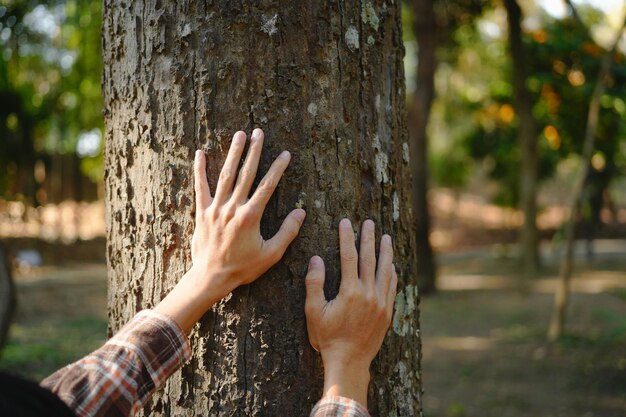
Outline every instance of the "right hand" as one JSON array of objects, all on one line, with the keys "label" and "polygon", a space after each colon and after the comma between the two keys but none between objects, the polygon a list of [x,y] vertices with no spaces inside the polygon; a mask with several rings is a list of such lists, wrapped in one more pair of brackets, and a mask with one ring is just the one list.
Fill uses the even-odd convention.
[{"label": "right hand", "polygon": [[393,249],[390,235],[382,235],[377,264],[375,252],[375,226],[373,221],[367,220],[363,223],[361,233],[360,256],[357,252],[351,222],[344,218],[339,225],[341,268],[341,282],[339,292],[335,299],[326,301],[323,290],[325,274],[324,261],[318,255],[311,258],[305,286],[307,290],[305,309],[309,339],[312,346],[321,353],[325,371],[324,395],[329,396],[338,395],[352,398],[366,406],[367,390],[370,364],[380,348],[392,318],[397,284],[397,276],[393,263]]}]

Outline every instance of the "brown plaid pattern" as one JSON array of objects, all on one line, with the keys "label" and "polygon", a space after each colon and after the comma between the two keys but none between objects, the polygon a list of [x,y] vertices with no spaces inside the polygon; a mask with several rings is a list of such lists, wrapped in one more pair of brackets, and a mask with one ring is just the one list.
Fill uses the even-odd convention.
[{"label": "brown plaid pattern", "polygon": [[[80,360],[63,368],[42,381],[41,386],[50,390],[62,399],[79,417],[128,416],[138,411],[150,395],[164,383],[191,355],[189,342],[182,330],[172,319],[149,310],[144,310],[139,313],[101,348]],[[341,397],[326,397],[319,401],[311,412],[311,417],[369,417],[368,412],[354,400]]]},{"label": "brown plaid pattern", "polygon": [[335,397],[324,397],[317,403],[311,412],[310,417],[370,417],[369,412],[357,402],[349,398],[333,396]]},{"label": "brown plaid pattern", "polygon": [[144,310],[137,315],[102,347],[84,358],[58,371],[44,380],[41,385],[55,393],[80,417],[95,416],[127,416],[139,409],[153,391],[159,388],[191,355],[189,341],[181,329],[172,319],[149,310]]}]

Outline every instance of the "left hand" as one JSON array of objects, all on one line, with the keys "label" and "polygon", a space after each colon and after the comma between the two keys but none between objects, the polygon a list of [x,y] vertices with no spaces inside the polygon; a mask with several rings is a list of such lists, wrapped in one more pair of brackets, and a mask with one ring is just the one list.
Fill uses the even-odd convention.
[{"label": "left hand", "polygon": [[210,290],[221,298],[240,285],[251,283],[281,259],[288,246],[297,236],[305,216],[305,210],[295,209],[286,217],[277,233],[270,240],[265,240],[260,232],[260,222],[266,206],[291,159],[289,151],[283,151],[274,162],[262,180],[252,196],[248,198],[257,171],[264,138],[262,129],[255,129],[250,140],[250,146],[242,169],[237,174],[237,170],[246,142],[245,132],[238,132],[234,135],[229,152],[221,172],[214,197],[211,196],[206,176],[204,151],[196,151],[194,168],[195,176],[196,208],[196,225],[191,244],[193,267]]},{"label": "left hand", "polygon": [[290,153],[284,150],[274,162],[250,198],[248,196],[257,173],[264,137],[262,129],[254,129],[243,167],[237,172],[246,142],[246,133],[239,131],[234,136],[216,188],[215,196],[211,195],[206,175],[206,160],[203,150],[196,151],[194,165],[194,176],[196,200],[196,223],[191,245],[192,257],[192,266],[175,287],[156,307],[155,311],[171,316],[187,334],[196,322],[210,307],[241,285],[251,283],[281,259],[288,246],[297,236],[305,217],[305,210],[295,209],[286,217],[277,233],[270,240],[265,240],[260,232],[260,222],[265,208],[290,160]]}]

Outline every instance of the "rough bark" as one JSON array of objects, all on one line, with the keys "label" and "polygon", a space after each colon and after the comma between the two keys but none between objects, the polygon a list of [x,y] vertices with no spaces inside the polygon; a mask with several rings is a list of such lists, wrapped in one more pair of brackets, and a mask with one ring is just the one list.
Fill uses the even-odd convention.
[{"label": "rough bark", "polygon": [[436,56],[437,38],[437,28],[433,0],[414,0],[413,6],[415,22],[413,30],[418,44],[417,63],[416,90],[411,111],[410,123],[412,124],[411,137],[412,203],[415,215],[415,230],[416,248],[418,265],[417,274],[419,286],[422,294],[436,290],[436,264],[432,247],[430,241],[430,219],[427,196],[428,190],[428,142],[427,127],[434,96],[434,80],[437,64]]},{"label": "rough bark", "polygon": [[504,2],[507,12],[507,18],[509,30],[509,48],[512,60],[513,83],[515,94],[514,104],[516,109],[519,121],[518,135],[521,152],[520,195],[520,207],[524,215],[524,222],[522,226],[520,237],[521,260],[523,264],[523,269],[526,276],[535,276],[539,267],[538,243],[539,237],[536,223],[537,211],[537,204],[536,200],[538,177],[538,160],[537,141],[538,131],[537,124],[532,113],[533,102],[532,97],[526,85],[526,81],[529,73],[525,50],[522,40],[522,31],[521,26],[522,12],[516,0],[505,0]]},{"label": "rough bark", "polygon": [[405,126],[403,56],[399,2],[263,2],[254,5],[238,1],[179,2],[105,0],[103,22],[105,119],[106,126],[105,173],[107,200],[110,333],[115,332],[140,309],[154,306],[190,266],[189,244],[193,228],[192,154],[197,147],[207,150],[209,182],[212,190],[234,130],[262,127],[267,135],[261,167],[264,171],[283,148],[292,151],[293,160],[265,214],[261,229],[266,236],[275,232],[283,217],[297,205],[308,210],[303,230],[282,261],[254,284],[239,289],[208,312],[192,334],[193,357],[146,406],[149,415],[305,416],[321,394],[322,380],[320,357],[308,344],[304,315],[304,278],[307,261],[314,253],[323,256],[328,266],[327,295],[334,296],[339,284],[337,222],[346,215],[358,224],[367,218],[375,220],[378,230],[393,233],[400,281],[393,325],[373,369],[369,395],[370,409],[377,416],[421,416],[420,350],[413,222],[410,206],[409,153]]}]

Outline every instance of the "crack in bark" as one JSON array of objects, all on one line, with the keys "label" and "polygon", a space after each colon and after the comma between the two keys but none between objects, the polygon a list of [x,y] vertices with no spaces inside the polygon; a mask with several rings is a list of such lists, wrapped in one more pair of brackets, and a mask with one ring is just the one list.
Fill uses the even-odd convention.
[{"label": "crack in bark", "polygon": [[339,150],[339,138],[337,133],[337,129],[335,127],[334,131],[335,145],[335,153],[338,167],[340,165]]},{"label": "crack in bark", "polygon": [[192,108],[193,114],[193,135],[192,142],[196,145],[196,149],[200,149],[200,143],[198,135],[197,122],[197,101],[198,93],[196,87],[196,63],[197,53],[193,54],[192,72],[191,76],[193,109]]}]

